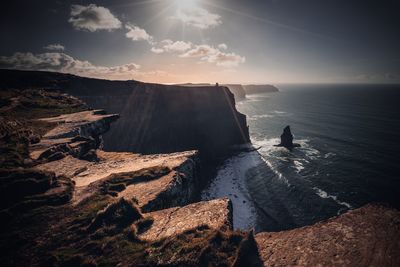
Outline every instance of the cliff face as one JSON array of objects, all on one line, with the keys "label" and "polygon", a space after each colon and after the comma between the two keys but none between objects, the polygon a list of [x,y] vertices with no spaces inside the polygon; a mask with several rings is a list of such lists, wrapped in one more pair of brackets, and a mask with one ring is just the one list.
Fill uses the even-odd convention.
[{"label": "cliff face", "polygon": [[121,114],[121,118],[104,137],[104,149],[111,151],[131,151],[148,154],[153,153],[166,153],[196,149],[208,155],[222,154],[230,145],[249,143],[249,134],[245,115],[241,114],[236,110],[234,97],[227,87],[219,86],[199,87],[193,86],[189,87],[142,83],[134,81],[109,81],[85,78],[57,73],[10,71],[2,70],[0,74],[0,87],[16,88],[28,86],[24,81],[30,80],[30,87],[40,86],[46,88],[62,90],[82,99],[90,106],[96,108],[104,108],[109,112]]},{"label": "cliff face", "polygon": [[217,154],[225,151],[231,145],[249,142],[249,135],[245,115],[236,112],[234,97],[226,87],[190,87],[168,86],[153,84],[137,84],[130,93],[121,97],[116,97],[112,92],[97,96],[77,95],[90,105],[95,107],[102,106],[111,111],[120,113],[121,118],[109,133],[104,136],[106,150],[119,151],[133,151],[147,154],[156,153],[168,153],[178,151],[197,149],[208,154]]},{"label": "cliff face", "polygon": [[[249,247],[249,236],[244,233],[232,231],[232,206],[229,199],[223,199],[194,203],[200,177],[197,150],[168,154],[143,155],[139,154],[100,151],[101,135],[110,128],[110,124],[117,119],[118,115],[108,115],[99,110],[79,112],[59,115],[59,110],[52,111],[52,107],[42,106],[38,115],[26,120],[24,125],[32,125],[34,130],[42,130],[36,138],[27,141],[27,153],[20,154],[23,162],[29,161],[28,165],[16,165],[0,170],[0,218],[3,224],[0,232],[1,262],[8,266],[94,266],[101,265],[118,266],[152,266],[163,265],[198,266],[207,263],[231,265],[237,261],[257,260],[255,243],[252,238],[252,253],[241,254],[242,246]],[[13,115],[6,118],[5,123],[12,123],[11,118],[22,121],[31,110],[24,110],[23,99],[31,97],[31,91],[12,91],[1,95],[2,105],[0,110]],[[84,109],[77,100],[64,95],[39,91],[35,100],[48,100],[49,96],[72,101],[77,105],[77,110]],[[21,129],[7,128],[1,140],[13,134],[22,134]],[[41,113],[56,116],[42,118]]]},{"label": "cliff face", "polygon": [[258,94],[263,93],[278,92],[279,90],[275,86],[271,85],[245,85],[242,87],[244,87],[246,94]]},{"label": "cliff face", "polygon": [[223,86],[225,86],[228,87],[230,91],[234,94],[236,100],[244,100],[246,97],[246,93],[242,85],[240,84],[227,84]]},{"label": "cliff face", "polygon": [[[236,101],[240,101],[245,99],[246,98],[246,94],[244,88],[239,84],[223,84],[222,86],[228,87],[228,88],[234,96]],[[188,83],[184,84],[177,84],[178,86],[191,87],[207,87],[214,86],[214,85],[206,83]]]}]

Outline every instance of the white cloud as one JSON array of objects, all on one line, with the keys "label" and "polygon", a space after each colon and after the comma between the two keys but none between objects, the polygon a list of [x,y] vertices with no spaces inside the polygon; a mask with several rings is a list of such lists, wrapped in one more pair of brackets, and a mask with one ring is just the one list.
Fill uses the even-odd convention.
[{"label": "white cloud", "polygon": [[4,56],[0,56],[0,67],[2,68],[30,70],[54,71],[73,74],[90,77],[95,77],[115,79],[127,77],[128,78],[138,73],[140,65],[133,63],[110,67],[94,65],[88,61],[82,61],[74,58],[64,53],[55,52],[38,54],[17,52],[13,55],[8,57]]},{"label": "white cloud", "polygon": [[160,42],[159,47],[154,47],[150,50],[153,52],[158,54],[166,52],[175,53],[180,53],[184,52],[188,50],[192,47],[192,43],[188,42],[180,41],[174,41],[167,39]]},{"label": "white cloud", "polygon": [[77,5],[72,5],[71,10],[69,22],[73,25],[75,29],[80,30],[87,30],[91,32],[94,32],[98,30],[105,30],[112,31],[110,30],[121,28],[121,21],[112,14],[108,8],[91,4],[87,6]]},{"label": "white cloud", "polygon": [[139,41],[143,40],[147,41],[151,44],[153,44],[153,37],[146,32],[147,31],[137,26],[129,24],[128,24],[124,26],[126,27],[124,28],[128,29],[128,32],[126,33],[126,37],[133,40],[134,41]]},{"label": "white cloud", "polygon": [[243,57],[234,53],[228,53],[218,52],[218,53],[211,55],[207,58],[207,61],[211,63],[216,63],[217,66],[230,67],[236,67],[240,64],[245,62],[245,57]]},{"label": "white cloud", "polygon": [[160,48],[152,47],[151,50],[153,53],[159,54],[164,53],[164,49]]},{"label": "white cloud", "polygon": [[207,57],[220,51],[208,45],[197,45],[192,49],[190,50],[185,53],[180,55],[180,57],[187,58],[203,57]]},{"label": "white cloud", "polygon": [[218,48],[222,50],[225,50],[229,47],[224,43],[221,44],[220,45],[219,43]]},{"label": "white cloud", "polygon": [[187,8],[182,8],[178,9],[174,17],[173,18],[177,19],[188,25],[202,29],[206,29],[218,26],[222,23],[221,18],[222,17],[217,14],[215,14],[211,13],[205,9],[198,7],[191,7]]},{"label": "white cloud", "polygon": [[60,44],[50,44],[44,47],[43,48],[47,50],[54,51],[63,51],[65,50],[65,46],[64,46]]},{"label": "white cloud", "polygon": [[205,61],[210,63],[214,63],[218,66],[227,67],[236,67],[240,64],[245,62],[245,57],[243,57],[234,53],[227,53],[223,52],[218,49],[208,45],[197,45],[192,49],[180,55],[180,57],[185,58],[200,58],[201,61]]}]

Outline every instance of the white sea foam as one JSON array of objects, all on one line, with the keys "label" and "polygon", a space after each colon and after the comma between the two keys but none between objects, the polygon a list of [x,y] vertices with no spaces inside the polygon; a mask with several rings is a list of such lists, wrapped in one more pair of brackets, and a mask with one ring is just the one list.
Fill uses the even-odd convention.
[{"label": "white sea foam", "polygon": [[305,153],[305,154],[309,159],[314,160],[318,159],[321,155],[321,152],[318,150],[314,148],[309,144],[310,140],[306,139],[300,139],[295,141],[301,145],[301,148],[298,150],[300,150]]},{"label": "white sea foam", "polygon": [[276,110],[272,111],[277,114],[281,114],[281,115],[285,114],[289,114],[287,112]]},{"label": "white sea foam", "polygon": [[325,159],[332,157],[336,155],[335,153],[329,152],[330,153],[326,153],[324,156]]},{"label": "white sea foam", "polygon": [[258,140],[256,138],[252,138],[252,143],[256,145],[254,146],[259,146],[261,147],[259,151],[261,155],[261,158],[274,173],[278,179],[282,181],[288,186],[290,186],[290,184],[287,178],[279,171],[277,169],[271,162],[268,158],[268,157],[272,152],[281,150],[285,150],[285,148],[273,146],[280,143],[280,138],[272,138],[268,139]]},{"label": "white sea foam", "polygon": [[[264,118],[273,118],[277,116],[285,116],[290,115],[289,113],[282,111],[275,110],[271,112],[266,114],[258,114],[250,116],[247,117],[247,119],[251,121]],[[260,101],[256,99],[255,99],[252,101]]]},{"label": "white sea foam", "polygon": [[349,203],[338,200],[337,196],[331,195],[330,195],[325,191],[321,190],[320,188],[314,187],[313,188],[316,192],[316,194],[322,198],[327,199],[329,199],[328,198],[333,200],[338,204],[342,206],[344,206],[348,208],[349,209],[353,208],[352,207]]},{"label": "white sea foam", "polygon": [[201,195],[202,200],[206,200],[227,197],[232,201],[233,209],[233,227],[236,229],[250,229],[255,227],[256,223],[256,210],[247,189],[245,180],[246,178],[246,171],[260,163],[260,159],[257,160],[257,152],[252,152],[250,153],[242,153],[225,161],[223,166],[219,169],[215,178],[212,182],[209,187],[204,190]]},{"label": "white sea foam", "polygon": [[293,162],[295,166],[297,174],[298,173],[299,173],[304,169],[305,169],[304,165],[298,160],[294,160]]},{"label": "white sea foam", "polygon": [[247,117],[247,120],[252,121],[254,121],[261,118],[272,118],[276,116],[269,114],[262,114],[260,115],[255,115]]}]

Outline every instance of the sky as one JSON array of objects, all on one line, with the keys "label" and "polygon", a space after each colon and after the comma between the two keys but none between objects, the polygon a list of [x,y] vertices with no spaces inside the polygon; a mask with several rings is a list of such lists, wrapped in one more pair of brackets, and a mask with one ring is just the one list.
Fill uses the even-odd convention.
[{"label": "sky", "polygon": [[7,0],[0,3],[0,32],[2,39],[0,49],[0,68],[55,71],[90,77],[118,80],[134,79],[148,82],[167,83],[205,82],[216,83],[400,83],[400,1],[394,0],[188,0],[115,0],[91,1],[25,0]]}]

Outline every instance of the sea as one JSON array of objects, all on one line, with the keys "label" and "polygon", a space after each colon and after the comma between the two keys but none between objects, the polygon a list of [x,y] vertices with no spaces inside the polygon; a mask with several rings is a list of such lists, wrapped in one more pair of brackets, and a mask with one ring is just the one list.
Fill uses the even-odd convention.
[{"label": "sea", "polygon": [[[236,103],[237,109],[247,116],[253,150],[239,153],[225,160],[218,169],[217,175],[201,195],[203,200],[227,197],[233,201],[233,225],[235,229],[262,231],[280,231],[313,224],[341,214],[369,203],[381,203],[400,209],[400,86],[394,85],[279,85],[280,92],[251,95],[244,100]],[[283,128],[288,125],[291,127],[295,142],[302,146],[291,151],[274,145],[279,144]]]}]

